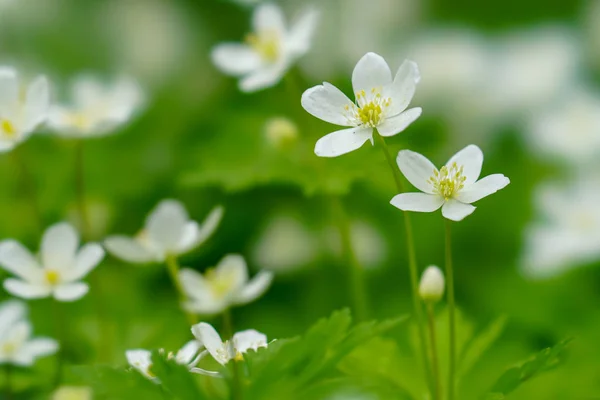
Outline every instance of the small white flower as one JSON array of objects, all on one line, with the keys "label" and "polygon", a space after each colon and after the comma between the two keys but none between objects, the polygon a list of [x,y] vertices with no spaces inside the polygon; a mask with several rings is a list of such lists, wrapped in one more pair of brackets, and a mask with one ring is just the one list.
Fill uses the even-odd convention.
[{"label": "small white flower", "polygon": [[180,270],[180,278],[184,291],[188,297],[188,301],[184,305],[189,311],[202,314],[218,314],[232,306],[250,303],[262,295],[270,285],[274,275],[270,272],[261,271],[251,280],[249,280],[246,262],[242,256],[232,254],[224,257],[214,269],[210,269],[203,275],[196,271],[189,269]]},{"label": "small white flower", "polygon": [[47,119],[49,107],[49,85],[47,79],[43,76],[39,76],[26,87],[22,87],[17,73],[13,68],[0,67],[0,152],[9,151],[22,141],[26,140],[33,131]]},{"label": "small white flower", "polygon": [[425,269],[422,275],[419,287],[419,294],[422,299],[427,302],[438,302],[443,296],[445,288],[445,280],[442,271],[436,266],[430,266]]},{"label": "small white flower", "polygon": [[[202,357],[199,353],[203,346],[198,340],[191,340],[184,345],[174,356],[172,353],[167,354],[169,359],[174,359],[176,363],[185,366],[191,371],[198,363]],[[151,370],[152,364],[152,355],[151,351],[143,349],[133,349],[131,350],[127,350],[125,354],[129,365],[148,378],[155,380],[156,378],[154,374]]]},{"label": "small white flower", "polygon": [[317,24],[318,13],[312,9],[304,12],[289,29],[286,25],[285,18],[281,10],[276,4],[267,3],[258,6],[253,15],[253,25],[254,33],[248,35],[244,44],[238,43],[225,43],[217,46],[212,53],[213,63],[226,74],[240,77],[239,88],[246,93],[269,87],[275,85],[298,58],[305,54],[309,49],[312,36]]},{"label": "small white flower", "polygon": [[42,298],[51,296],[60,301],[72,301],[80,299],[88,292],[89,286],[81,280],[104,258],[104,251],[100,245],[95,243],[88,243],[78,250],[79,242],[79,237],[75,229],[67,223],[57,223],[46,230],[42,239],[39,259],[31,254],[25,247],[15,240],[5,240],[0,243],[0,265],[5,269],[19,278],[9,278],[4,281],[4,288],[11,294],[26,299]]},{"label": "small white flower", "polygon": [[80,76],[74,80],[71,86],[71,105],[56,105],[51,108],[48,120],[48,124],[58,135],[68,137],[88,137],[105,135],[111,133],[129,121],[142,102],[141,90],[137,84],[130,79],[122,77],[109,85],[105,85],[95,77],[87,76]]},{"label": "small white flower", "polygon": [[368,53],[359,60],[352,74],[352,86],[357,99],[355,104],[336,87],[326,82],[305,91],[301,100],[302,105],[307,112],[320,119],[333,124],[352,127],[328,134],[317,141],[315,148],[315,155],[323,157],[335,157],[358,149],[368,140],[373,141],[373,129],[377,129],[380,134],[385,137],[396,135],[407,127],[421,115],[421,108],[406,109],[411,101],[420,78],[417,65],[411,61],[405,61],[398,70],[394,79],[388,65],[382,57],[374,53]]},{"label": "small white flower", "polygon": [[[206,349],[215,361],[222,365],[226,365],[230,360],[242,361],[244,354],[251,350],[256,351],[261,347],[265,348],[268,347],[267,336],[255,330],[246,330],[235,333],[232,339],[223,342],[217,331],[208,323],[201,322],[192,327],[192,333],[196,338]],[[203,373],[208,372],[212,375],[216,373],[197,369],[191,372]]]},{"label": "small white flower", "polygon": [[201,224],[191,220],[184,206],[176,200],[162,200],[146,219],[145,227],[133,238],[121,235],[110,236],[104,242],[106,249],[115,256],[128,262],[135,263],[163,262],[168,255],[179,255],[190,251],[205,242],[215,231],[223,215],[223,207],[215,207]]},{"label": "small white flower", "polygon": [[55,340],[48,338],[31,338],[32,328],[30,323],[25,319],[26,309],[24,303],[12,300],[0,304],[0,364],[10,364],[20,366],[32,366],[35,362],[37,358],[53,354],[58,350],[58,344]]},{"label": "small white flower", "polygon": [[397,158],[397,164],[404,175],[411,184],[424,193],[404,193],[396,195],[391,201],[392,205],[404,211],[432,212],[442,208],[442,213],[445,218],[456,221],[460,221],[472,213],[475,209],[471,204],[507,186],[510,182],[508,178],[501,174],[493,174],[478,180],[481,172],[483,161],[483,153],[476,145],[469,145],[455,155],[439,170],[426,158],[420,154],[409,150],[400,151]]},{"label": "small white flower", "polygon": [[155,375],[151,372],[152,360],[152,356],[151,351],[143,349],[133,349],[131,350],[127,350],[125,353],[127,361],[130,366],[138,371],[143,375],[150,379],[155,379]]}]

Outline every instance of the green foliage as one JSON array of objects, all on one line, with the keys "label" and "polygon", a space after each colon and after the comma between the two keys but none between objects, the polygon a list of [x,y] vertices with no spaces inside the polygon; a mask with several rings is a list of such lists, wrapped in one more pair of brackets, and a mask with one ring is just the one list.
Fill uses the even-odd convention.
[{"label": "green foliage", "polygon": [[572,339],[568,338],[560,342],[553,347],[545,349],[535,355],[529,360],[518,366],[508,369],[497,381],[492,388],[489,394],[485,395],[485,400],[502,400],[509,394],[516,390],[519,386],[542,373],[556,367],[561,362],[560,355]]},{"label": "green foliage", "polygon": [[459,372],[459,376],[465,376],[484,354],[498,339],[502,333],[506,325],[507,318],[503,316],[495,320],[490,325],[471,340],[464,350],[460,359]]},{"label": "green foliage", "polygon": [[84,382],[92,388],[96,398],[106,400],[119,400],[139,398],[146,400],[163,400],[168,398],[160,385],[157,384],[144,377],[136,371],[128,370],[106,366],[83,366],[72,368],[74,374],[79,376]]}]

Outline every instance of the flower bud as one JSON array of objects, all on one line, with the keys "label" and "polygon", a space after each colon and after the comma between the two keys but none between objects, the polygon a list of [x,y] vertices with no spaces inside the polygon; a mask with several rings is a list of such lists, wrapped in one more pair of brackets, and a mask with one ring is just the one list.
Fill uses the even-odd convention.
[{"label": "flower bud", "polygon": [[282,117],[276,117],[268,120],[264,128],[267,141],[274,147],[280,150],[284,150],[293,146],[297,140],[299,135],[297,126],[289,119]]},{"label": "flower bud", "polygon": [[445,286],[445,279],[441,270],[435,266],[430,266],[423,272],[419,287],[419,296],[426,302],[437,302],[443,297]]}]

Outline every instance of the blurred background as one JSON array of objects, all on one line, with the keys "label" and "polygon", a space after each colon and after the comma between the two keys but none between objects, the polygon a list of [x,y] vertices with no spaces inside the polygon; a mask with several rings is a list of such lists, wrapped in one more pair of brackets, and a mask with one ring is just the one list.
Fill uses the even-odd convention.
[{"label": "blurred background", "polygon": [[[261,300],[233,311],[237,329],[254,327],[272,338],[295,336],[317,319],[351,303],[346,287],[347,267],[343,262],[331,204],[340,199],[352,223],[353,242],[368,281],[372,318],[386,318],[411,311],[407,263],[401,212],[388,204],[396,189],[380,150],[369,145],[337,159],[318,159],[312,151],[317,138],[337,129],[310,116],[300,107],[300,96],[305,89],[327,80],[351,96],[351,72],[357,60],[369,50],[382,54],[394,71],[406,57],[417,61],[423,76],[412,104],[423,107],[423,116],[406,131],[387,141],[394,152],[405,147],[422,153],[439,165],[467,144],[478,144],[486,156],[482,174],[503,173],[512,180],[505,190],[480,202],[476,213],[454,227],[454,244],[457,302],[475,331],[503,314],[509,319],[500,340],[488,351],[483,367],[472,373],[473,394],[485,390],[507,366],[565,337],[575,337],[565,365],[520,388],[513,399],[592,399],[600,393],[600,207],[600,88],[600,1],[518,1],[362,0],[278,1],[290,19],[312,3],[321,13],[312,48],[276,87],[250,94],[240,93],[235,79],[224,75],[211,64],[210,49],[224,41],[241,41],[250,29],[250,14],[257,1],[175,0],[5,0],[0,2],[0,64],[14,66],[30,78],[43,72],[52,82],[54,99],[62,99],[71,77],[86,71],[108,78],[124,73],[137,79],[146,94],[145,107],[129,125],[114,135],[85,141],[86,184],[96,241],[112,233],[134,234],[150,210],[164,197],[182,200],[194,220],[201,220],[217,203],[226,206],[224,221],[206,245],[182,259],[182,264],[204,271],[227,253],[243,253],[254,272],[264,267],[278,274],[272,287]],[[64,305],[70,320],[67,350],[69,362],[125,364],[124,351],[129,348],[177,348],[190,338],[188,331],[171,328],[182,321],[166,270],[159,265],[131,266],[108,256],[91,277],[92,293],[77,303]],[[36,250],[42,230],[29,200],[34,192],[45,227],[75,214],[75,143],[41,131],[13,152],[0,155],[0,238],[16,238]],[[413,215],[419,266],[443,265],[443,224],[439,213]],[[37,334],[54,335],[50,300],[29,303]],[[40,361],[31,374],[20,377],[23,388],[54,366],[51,358]],[[107,339],[98,335],[98,311],[111,327],[110,349],[100,347]],[[94,305],[102,298],[107,303],[99,309]]]}]

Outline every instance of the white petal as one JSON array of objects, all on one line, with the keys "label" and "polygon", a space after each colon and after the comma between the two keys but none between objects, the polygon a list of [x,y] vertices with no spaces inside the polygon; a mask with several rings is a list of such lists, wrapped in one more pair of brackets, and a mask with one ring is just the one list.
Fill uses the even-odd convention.
[{"label": "white petal", "polygon": [[152,364],[151,356],[151,352],[147,350],[143,349],[133,349],[125,351],[125,355],[129,365],[134,368],[147,377],[152,377],[149,370]]},{"label": "white petal", "polygon": [[313,116],[330,123],[343,126],[351,126],[348,118],[345,114],[345,107],[351,108],[353,105],[352,101],[342,92],[334,86],[326,82],[322,84],[311,88],[304,92],[301,99],[301,103],[304,109]]},{"label": "white petal", "polygon": [[231,291],[234,292],[243,287],[248,281],[248,271],[245,259],[241,255],[235,254],[228,254],[222,258],[216,267],[214,272],[217,276],[217,279],[231,282]]},{"label": "white petal", "polygon": [[20,349],[19,353],[26,358],[37,359],[37,358],[53,354],[58,350],[59,346],[58,342],[56,340],[49,338],[35,338],[26,342]]},{"label": "white petal", "polygon": [[191,363],[194,359],[203,345],[197,340],[191,340],[184,345],[177,353],[175,357],[176,362],[183,365],[187,365]]},{"label": "white petal", "polygon": [[187,252],[200,245],[206,241],[214,232],[218,226],[222,218],[224,209],[220,206],[214,208],[200,225],[197,222],[193,221],[188,222],[185,227],[183,236],[179,245],[178,250],[180,254]]},{"label": "white petal", "polygon": [[224,43],[215,47],[211,53],[211,57],[214,65],[226,74],[237,76],[245,75],[255,70],[261,66],[262,62],[260,56],[250,47],[244,44],[232,43]]},{"label": "white petal", "polygon": [[437,170],[433,163],[421,154],[408,150],[403,150],[399,152],[396,160],[399,168],[409,182],[418,189],[426,193],[430,194],[434,193],[432,184],[428,182]]},{"label": "white petal", "polygon": [[375,53],[369,52],[360,59],[354,69],[352,76],[353,89],[355,94],[363,90],[369,94],[373,88],[383,89],[392,83],[392,73],[387,63],[382,57]]},{"label": "white petal", "polygon": [[204,315],[215,315],[220,314],[230,307],[229,302],[224,298],[216,298],[212,296],[204,299],[199,299],[197,296],[183,303],[184,310],[197,314]]},{"label": "white petal", "polygon": [[105,248],[114,256],[131,263],[147,263],[152,261],[156,261],[156,257],[139,243],[135,239],[120,235],[112,236],[105,239],[104,244]]},{"label": "white petal", "polygon": [[0,67],[0,112],[6,112],[8,108],[12,108],[17,100],[19,95],[19,85],[17,72],[12,68],[4,67]]},{"label": "white petal", "polygon": [[442,210],[442,215],[446,218],[455,221],[460,221],[475,211],[476,207],[469,204],[462,203],[456,200],[450,199],[443,205]]},{"label": "white petal", "polygon": [[253,28],[255,32],[272,32],[282,37],[286,30],[285,26],[286,26],[285,18],[280,7],[273,3],[265,3],[258,6],[255,10],[252,18],[253,20]]},{"label": "white petal", "polygon": [[150,240],[166,251],[175,251],[183,236],[185,227],[189,220],[189,216],[183,204],[178,201],[169,199],[161,201],[149,216],[146,223],[147,231]]},{"label": "white petal", "polygon": [[200,322],[202,323],[197,324],[192,327],[192,333],[201,344],[204,345],[214,359],[221,364],[224,365],[229,361],[229,357],[223,351],[224,345],[217,331],[208,323]]},{"label": "white petal", "polygon": [[464,203],[472,203],[492,194],[505,187],[510,183],[510,180],[502,174],[494,174],[485,177],[459,191],[456,196],[456,199]]},{"label": "white petal", "polygon": [[75,259],[73,268],[65,271],[62,276],[64,281],[74,281],[79,280],[86,276],[90,271],[98,265],[103,258],[105,253],[101,246],[95,243],[91,243],[82,247],[77,254]]},{"label": "white petal", "polygon": [[310,48],[311,40],[316,29],[319,17],[319,12],[313,8],[309,8],[308,10],[304,11],[300,17],[293,23],[289,31],[286,42],[289,51],[293,53],[295,56],[299,56],[307,52]]},{"label": "white petal", "polygon": [[285,73],[289,66],[288,62],[279,62],[281,63],[266,66],[255,71],[240,79],[239,84],[239,89],[243,92],[248,93],[271,87],[278,83]]},{"label": "white petal", "polygon": [[27,90],[24,111],[25,115],[24,130],[28,132],[33,130],[47,119],[50,105],[50,93],[48,81],[45,76],[40,76],[33,81],[29,86]]},{"label": "white petal", "polygon": [[25,280],[35,281],[41,279],[42,272],[41,268],[31,253],[22,245],[18,242],[13,240],[6,240],[0,243],[0,265],[9,272]]},{"label": "white petal", "polygon": [[25,299],[34,299],[48,297],[51,293],[52,290],[50,286],[42,284],[32,283],[22,281],[17,279],[10,278],[5,280],[3,285],[6,291],[7,291],[13,295]]},{"label": "white petal", "polygon": [[0,337],[1,339],[9,328],[10,328],[19,321],[24,319],[26,316],[27,308],[24,302],[17,300],[8,300],[0,303]]},{"label": "white petal", "polygon": [[455,162],[459,167],[463,165],[464,169],[463,176],[466,178],[465,182],[465,186],[476,182],[480,175],[483,162],[483,154],[480,148],[475,145],[469,145],[454,155],[445,165],[450,166]]},{"label": "white petal", "polygon": [[194,270],[187,268],[183,268],[179,273],[179,278],[185,292],[188,296],[199,300],[203,300],[212,297],[211,290],[210,286],[205,280],[203,276],[198,272]]},{"label": "white petal", "polygon": [[420,117],[422,109],[418,107],[407,110],[396,116],[391,118],[387,118],[384,122],[377,126],[377,130],[382,136],[387,137],[395,135],[401,132],[407,128],[410,124]]},{"label": "white petal", "polygon": [[265,271],[261,271],[246,285],[242,289],[237,295],[235,299],[235,304],[240,305],[246,304],[251,302],[255,300],[259,297],[263,295],[269,287],[273,279],[274,275],[272,272]]},{"label": "white petal", "polygon": [[60,285],[54,288],[53,293],[56,300],[65,302],[69,302],[77,300],[81,298],[89,291],[89,287],[86,283],[82,282],[77,282],[73,283],[68,283]]},{"label": "white petal", "polygon": [[206,376],[215,377],[221,377],[221,374],[218,372],[214,371],[210,371],[200,368],[195,367],[191,369],[190,368],[190,372]]},{"label": "white petal", "polygon": [[333,132],[319,139],[316,144],[314,151],[317,156],[322,157],[336,157],[350,152],[359,148],[372,137],[372,128],[355,127]]},{"label": "white petal", "polygon": [[390,202],[392,205],[404,211],[427,212],[432,212],[438,210],[444,203],[444,198],[438,195],[421,193],[402,193],[394,196]]},{"label": "white petal", "polygon": [[62,271],[67,270],[72,266],[74,261],[79,242],[79,238],[77,233],[73,227],[67,223],[58,223],[48,228],[45,232],[43,237],[40,251],[42,261],[44,268],[58,270]]},{"label": "white petal", "polygon": [[392,99],[387,111],[389,115],[396,115],[406,109],[410,103],[414,95],[416,88],[416,86],[420,79],[420,76],[417,64],[407,59],[400,67],[397,72],[392,85],[388,87],[384,94],[387,97]]},{"label": "white petal", "polygon": [[261,347],[267,347],[268,344],[266,335],[253,329],[249,329],[235,333],[233,337],[233,341],[234,347],[237,351],[241,353],[245,353],[251,349],[255,351]]}]

